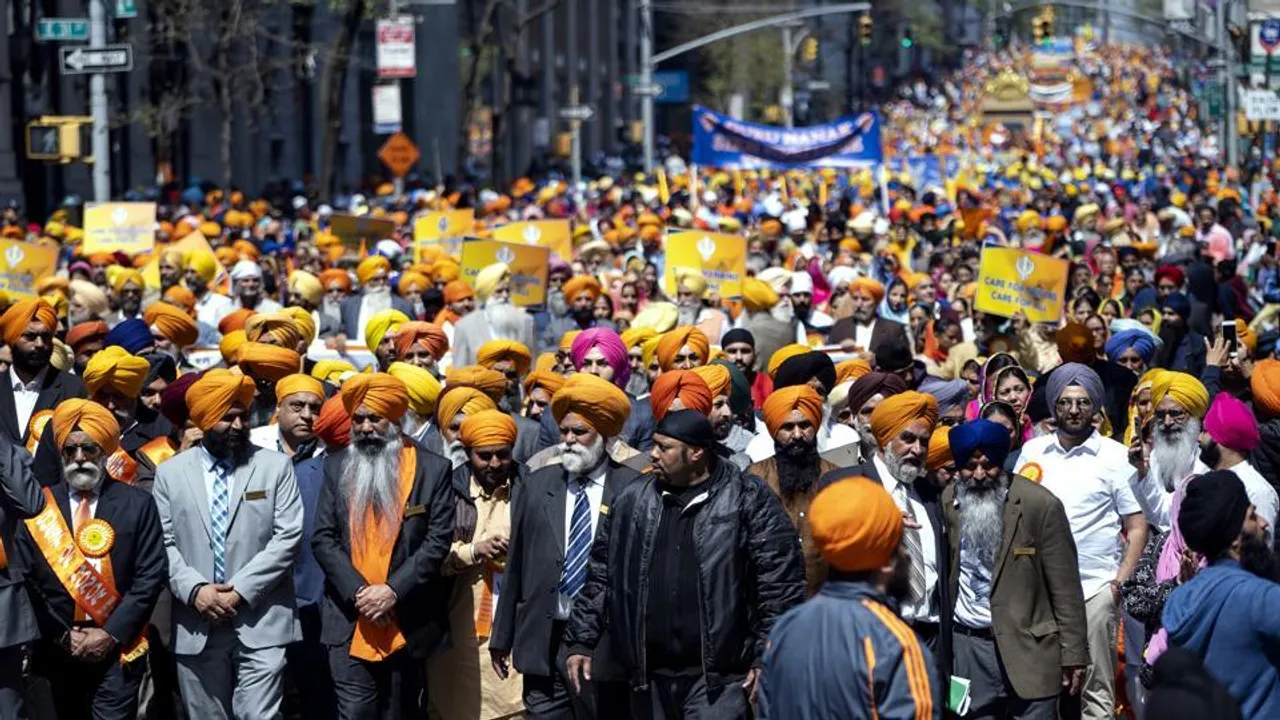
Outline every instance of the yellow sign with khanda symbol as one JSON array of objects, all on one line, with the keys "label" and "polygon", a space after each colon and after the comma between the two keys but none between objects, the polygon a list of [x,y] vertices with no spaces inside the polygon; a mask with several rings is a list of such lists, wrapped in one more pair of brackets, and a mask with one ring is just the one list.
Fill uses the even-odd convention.
[{"label": "yellow sign with khanda symbol", "polygon": [[427,213],[417,218],[414,222],[415,259],[417,259],[416,249],[426,246],[439,245],[449,256],[459,258],[463,239],[473,232],[475,224],[474,209],[469,209]]},{"label": "yellow sign with khanda symbol", "polygon": [[34,285],[37,279],[53,275],[57,268],[58,260],[58,250],[54,247],[10,240],[0,240],[0,255],[3,259],[0,263],[0,289],[20,299],[35,296]]},{"label": "yellow sign with khanda symbol", "polygon": [[493,229],[492,235],[495,240],[546,247],[561,258],[567,261],[573,258],[571,227],[568,219],[553,219],[510,223]]},{"label": "yellow sign with khanda symbol", "polygon": [[462,279],[474,287],[477,274],[487,266],[497,263],[506,263],[511,269],[511,299],[513,305],[524,307],[545,304],[550,250],[545,247],[492,240],[468,239],[462,245],[460,268]]},{"label": "yellow sign with khanda symbol", "polygon": [[84,233],[83,254],[120,251],[130,256],[152,251],[154,245],[156,228],[156,204],[149,202],[115,202],[111,203],[90,203],[84,211]]},{"label": "yellow sign with khanda symbol", "polygon": [[714,290],[721,298],[735,298],[741,296],[741,284],[746,275],[746,242],[744,237],[736,235],[688,231],[668,235],[666,239],[666,256],[663,282],[664,292],[673,297],[677,294],[676,271],[693,271],[705,279],[710,290]]},{"label": "yellow sign with khanda symbol", "polygon": [[1013,317],[1020,312],[1032,323],[1050,323],[1059,321],[1064,307],[1069,266],[1067,261],[1028,251],[1012,248],[986,247],[981,252],[977,291],[974,306],[976,310],[1005,317]]}]

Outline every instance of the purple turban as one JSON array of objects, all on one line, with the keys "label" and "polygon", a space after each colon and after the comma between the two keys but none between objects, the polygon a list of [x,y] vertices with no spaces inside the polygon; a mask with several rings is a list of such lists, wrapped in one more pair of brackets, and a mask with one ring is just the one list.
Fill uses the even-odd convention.
[{"label": "purple turban", "polygon": [[1203,421],[1204,429],[1216,443],[1237,452],[1250,453],[1260,444],[1260,433],[1257,420],[1247,404],[1225,392],[1220,392],[1214,399]]},{"label": "purple turban", "polygon": [[570,353],[575,369],[581,370],[585,357],[592,349],[599,348],[607,362],[613,369],[613,383],[620,388],[625,388],[631,375],[627,348],[617,333],[606,328],[590,328],[577,335],[572,344]]}]

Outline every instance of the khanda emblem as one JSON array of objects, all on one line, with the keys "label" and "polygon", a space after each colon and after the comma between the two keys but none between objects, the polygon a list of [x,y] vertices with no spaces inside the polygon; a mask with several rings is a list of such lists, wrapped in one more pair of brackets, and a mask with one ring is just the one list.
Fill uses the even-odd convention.
[{"label": "khanda emblem", "polygon": [[121,207],[117,207],[112,213],[112,220],[116,226],[122,226],[128,220],[129,214],[125,208]]},{"label": "khanda emblem", "polygon": [[704,262],[709,261],[712,256],[715,252],[717,248],[716,243],[708,236],[703,236],[696,246],[697,251],[702,258]]},{"label": "khanda emblem", "polygon": [[1035,263],[1030,257],[1023,255],[1015,262],[1015,269],[1021,281],[1025,282],[1035,270]]},{"label": "khanda emblem", "polygon": [[511,248],[504,246],[499,248],[496,254],[496,260],[499,262],[510,265],[515,259],[515,253]]},{"label": "khanda emblem", "polygon": [[10,245],[4,253],[6,261],[10,268],[15,268],[25,259],[25,254],[23,250],[16,245]]},{"label": "khanda emblem", "polygon": [[449,226],[448,220],[447,216],[442,215],[439,220],[437,224],[438,231],[442,233],[446,232]]},{"label": "khanda emblem", "polygon": [[528,244],[533,245],[537,243],[541,236],[541,232],[537,226],[531,224],[526,226],[522,232],[522,239]]}]

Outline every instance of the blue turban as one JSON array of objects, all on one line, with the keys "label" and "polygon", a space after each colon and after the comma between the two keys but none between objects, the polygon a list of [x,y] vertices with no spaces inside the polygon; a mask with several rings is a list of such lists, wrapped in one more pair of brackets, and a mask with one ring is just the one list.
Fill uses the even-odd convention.
[{"label": "blue turban", "polygon": [[154,340],[150,329],[146,322],[137,318],[131,318],[120,323],[110,330],[105,337],[104,342],[106,347],[119,346],[131,354],[137,354],[142,350],[154,346]]},{"label": "blue turban", "polygon": [[1173,292],[1162,301],[1160,305],[1161,310],[1168,308],[1180,316],[1185,320],[1191,315],[1191,304],[1187,296],[1180,292]]},{"label": "blue turban", "polygon": [[1046,400],[1051,408],[1057,403],[1065,389],[1071,385],[1078,385],[1085,389],[1091,400],[1095,409],[1102,409],[1105,398],[1105,391],[1103,383],[1098,374],[1088,366],[1080,363],[1065,363],[1052,370],[1048,377],[1046,388]]},{"label": "blue turban", "polygon": [[971,400],[969,383],[962,379],[948,381],[934,376],[926,376],[919,386],[919,392],[932,395],[937,399],[940,414],[966,404]]},{"label": "blue turban", "polygon": [[966,466],[975,452],[982,452],[989,462],[998,467],[1003,467],[1011,448],[1011,432],[1002,425],[986,419],[978,419],[959,424],[951,428],[948,434],[948,440],[952,455],[957,467]]},{"label": "blue turban", "polygon": [[1156,338],[1148,331],[1144,329],[1127,329],[1113,335],[1107,342],[1105,346],[1105,353],[1110,361],[1117,361],[1118,357],[1130,348],[1134,349],[1146,365],[1150,363],[1157,349]]}]

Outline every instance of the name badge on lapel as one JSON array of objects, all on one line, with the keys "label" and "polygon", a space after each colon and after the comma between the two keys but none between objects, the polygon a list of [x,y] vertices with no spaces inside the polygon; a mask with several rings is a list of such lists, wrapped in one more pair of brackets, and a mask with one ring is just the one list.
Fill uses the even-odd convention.
[{"label": "name badge on lapel", "polygon": [[1013,548],[1013,556],[1036,556],[1036,549],[1033,547],[1024,547],[1022,548]]},{"label": "name badge on lapel", "polygon": [[407,506],[404,513],[404,517],[407,518],[426,513],[426,505],[420,505]]},{"label": "name badge on lapel", "polygon": [[255,490],[251,491],[246,491],[244,498],[247,501],[261,500],[266,499],[267,495],[266,490]]}]

